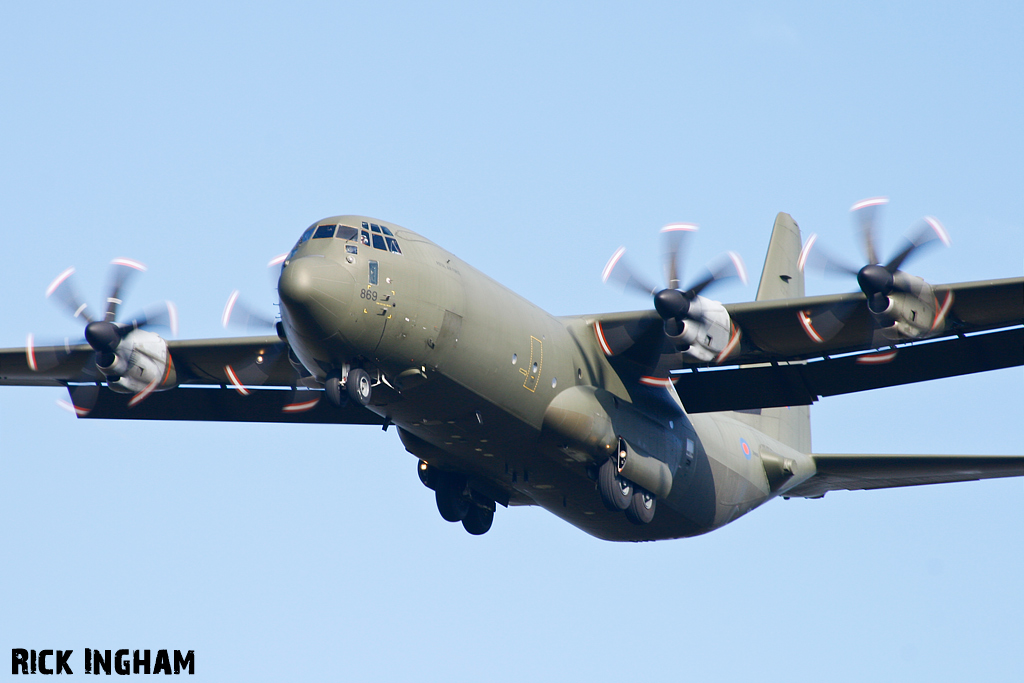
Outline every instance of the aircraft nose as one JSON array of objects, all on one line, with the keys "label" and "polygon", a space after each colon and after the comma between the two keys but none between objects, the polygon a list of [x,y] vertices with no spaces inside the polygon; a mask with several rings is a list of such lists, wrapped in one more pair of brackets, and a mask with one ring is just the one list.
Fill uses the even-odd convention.
[{"label": "aircraft nose", "polygon": [[291,261],[282,271],[278,284],[280,300],[288,321],[301,335],[316,339],[323,339],[336,333],[351,300],[354,281],[351,275],[343,265],[322,257],[302,257]]}]

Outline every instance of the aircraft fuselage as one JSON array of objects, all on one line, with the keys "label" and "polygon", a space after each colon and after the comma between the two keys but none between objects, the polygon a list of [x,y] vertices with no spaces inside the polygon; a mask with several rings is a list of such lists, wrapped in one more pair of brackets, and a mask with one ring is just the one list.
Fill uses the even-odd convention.
[{"label": "aircraft fuselage", "polygon": [[[290,346],[302,365],[321,383],[358,367],[368,373],[374,389],[368,408],[398,427],[406,449],[439,471],[463,475],[474,498],[504,505],[537,504],[593,535],[610,540],[650,540],[697,535],[722,526],[780,493],[781,479],[787,488],[814,474],[813,460],[725,413],[688,416],[670,401],[675,389],[661,387],[663,402],[645,401],[639,387],[626,386],[601,349],[587,317],[553,317],[428,240],[399,226],[359,216],[339,216],[317,222],[285,261],[279,283],[283,327]],[[647,468],[635,476],[650,489],[658,489],[657,512],[649,524],[633,524],[620,512],[605,509],[595,483],[599,466],[615,453],[621,438],[637,453],[631,459]],[[338,225],[317,238],[319,225]],[[772,467],[786,472],[773,478]]]}]

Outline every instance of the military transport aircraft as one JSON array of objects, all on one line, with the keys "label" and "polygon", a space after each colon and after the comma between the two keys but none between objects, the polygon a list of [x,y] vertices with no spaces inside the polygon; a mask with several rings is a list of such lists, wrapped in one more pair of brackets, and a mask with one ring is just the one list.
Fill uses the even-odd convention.
[{"label": "military transport aircraft", "polygon": [[[776,218],[755,302],[724,305],[702,295],[721,278],[743,275],[742,262],[732,254],[684,288],[681,257],[694,225],[674,224],[663,229],[666,285],[657,287],[626,267],[620,248],[603,274],[652,298],[653,307],[634,312],[553,317],[433,243],[399,225],[359,215],[333,216],[310,225],[279,264],[280,320],[269,320],[277,334],[217,339],[166,341],[148,327],[175,325],[176,311],[168,304],[151,307],[138,317],[118,323],[117,316],[127,278],[143,266],[126,258],[113,261],[115,274],[103,315],[94,316],[73,290],[70,268],[54,281],[47,293],[85,324],[85,343],[41,346],[31,336],[25,348],[0,350],[0,385],[66,386],[79,418],[288,422],[394,426],[406,450],[417,457],[420,480],[434,492],[440,516],[476,535],[488,532],[497,506],[539,505],[597,538],[634,541],[687,537],[717,529],[774,497],[821,497],[829,490],[881,488],[1024,475],[1024,456],[814,454],[811,450],[809,404],[827,396],[1024,364],[1024,278],[932,286],[899,270],[910,255],[927,242],[949,240],[933,218],[884,265],[876,255],[870,217],[863,219],[867,266],[838,270],[857,275],[860,292],[805,298],[803,266],[837,267],[838,261],[801,242],[799,227],[787,213]],[[225,323],[243,310],[234,295],[225,310]],[[872,212],[882,201],[868,200],[853,209]]]}]

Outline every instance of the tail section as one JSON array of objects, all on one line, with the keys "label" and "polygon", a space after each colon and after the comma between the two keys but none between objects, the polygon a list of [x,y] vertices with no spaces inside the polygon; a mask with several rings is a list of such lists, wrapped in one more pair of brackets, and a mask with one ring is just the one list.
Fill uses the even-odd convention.
[{"label": "tail section", "polygon": [[[797,264],[802,245],[799,227],[789,214],[779,212],[776,218],[756,298],[757,301],[804,297],[804,284],[803,275]],[[803,453],[811,453],[811,440],[809,406],[796,406],[787,408],[774,408],[736,413],[736,418]]]}]

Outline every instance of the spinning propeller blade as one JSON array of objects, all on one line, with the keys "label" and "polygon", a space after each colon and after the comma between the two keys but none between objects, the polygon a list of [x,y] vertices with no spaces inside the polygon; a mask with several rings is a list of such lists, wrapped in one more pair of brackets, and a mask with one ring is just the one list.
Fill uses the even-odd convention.
[{"label": "spinning propeller blade", "polygon": [[[948,246],[950,242],[948,234],[936,218],[928,216],[905,237],[904,246],[884,266],[878,257],[876,226],[878,209],[889,202],[886,197],[874,197],[857,202],[850,208],[868,263],[858,269],[817,246],[818,235],[811,234],[800,253],[798,266],[802,272],[811,269],[829,273],[856,276],[859,288],[866,298],[869,310],[876,315],[884,312],[889,305],[889,296],[893,291],[906,292],[906,279],[895,277],[904,263],[924,246],[940,241]],[[801,312],[801,322],[810,337],[817,342],[826,341],[839,332],[857,307],[844,303],[818,314],[813,321]]]},{"label": "spinning propeller blade", "polygon": [[682,333],[687,320],[702,324],[707,322],[699,307],[693,313],[690,306],[700,294],[716,283],[728,278],[737,277],[746,285],[747,279],[746,270],[742,260],[736,252],[727,252],[709,265],[702,277],[684,290],[679,287],[682,277],[682,263],[689,240],[699,226],[689,223],[673,223],[661,228],[664,270],[667,286],[662,289],[652,285],[624,264],[625,247],[619,247],[606,265],[602,274],[603,282],[615,281],[634,291],[653,297],[654,309],[663,320],[665,334],[670,337],[677,337]]}]

